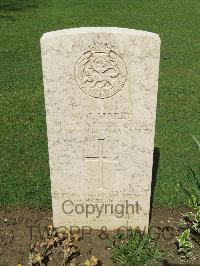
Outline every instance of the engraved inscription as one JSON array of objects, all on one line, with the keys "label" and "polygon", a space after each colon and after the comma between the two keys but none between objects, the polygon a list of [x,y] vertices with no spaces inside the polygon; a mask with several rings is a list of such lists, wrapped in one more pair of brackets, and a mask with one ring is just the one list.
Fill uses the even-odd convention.
[{"label": "engraved inscription", "polygon": [[127,76],[126,66],[123,60],[116,51],[116,48],[114,52],[113,46],[106,43],[94,43],[94,45],[88,48],[89,50],[84,53],[78,60],[75,67],[75,77],[78,84],[82,91],[89,95],[93,97],[102,99],[110,97],[117,93],[121,90],[125,83]]}]

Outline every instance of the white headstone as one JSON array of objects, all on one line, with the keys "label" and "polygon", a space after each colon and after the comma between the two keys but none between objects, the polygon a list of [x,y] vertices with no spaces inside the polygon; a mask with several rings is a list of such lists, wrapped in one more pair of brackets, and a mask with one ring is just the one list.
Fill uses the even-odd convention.
[{"label": "white headstone", "polygon": [[41,40],[47,127],[53,210],[53,219],[55,226],[90,226],[99,230],[104,225],[109,229],[116,229],[122,226],[138,226],[142,229],[148,230],[150,203],[154,141],[160,49],[160,40],[157,34],[138,30],[115,28],[77,28],[45,33]]}]

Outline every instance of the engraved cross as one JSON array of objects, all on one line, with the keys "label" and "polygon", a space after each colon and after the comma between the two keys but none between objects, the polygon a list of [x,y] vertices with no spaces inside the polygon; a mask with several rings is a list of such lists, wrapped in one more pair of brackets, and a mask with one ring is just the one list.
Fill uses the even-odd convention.
[{"label": "engraved cross", "polygon": [[[87,156],[85,157],[86,161],[98,161],[98,179],[99,185],[98,189],[101,190],[105,190],[104,183],[104,162],[107,161],[108,161],[108,157],[106,157],[104,156],[103,145],[104,139],[98,139],[98,156]],[[112,162],[118,162],[117,160],[113,160]]]}]

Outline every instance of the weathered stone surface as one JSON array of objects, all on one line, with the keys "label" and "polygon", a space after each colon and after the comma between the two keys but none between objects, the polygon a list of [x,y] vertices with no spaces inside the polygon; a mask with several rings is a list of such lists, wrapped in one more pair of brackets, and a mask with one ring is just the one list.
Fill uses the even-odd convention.
[{"label": "weathered stone surface", "polygon": [[[138,226],[142,229],[148,228],[150,203],[154,139],[160,48],[160,40],[157,34],[137,30],[114,28],[78,28],[45,33],[41,40],[43,70],[49,153],[53,208],[53,217],[55,226],[67,225],[80,226],[90,226],[99,230],[104,224],[108,229],[115,229],[121,226]],[[127,206],[131,204],[135,207]]]}]

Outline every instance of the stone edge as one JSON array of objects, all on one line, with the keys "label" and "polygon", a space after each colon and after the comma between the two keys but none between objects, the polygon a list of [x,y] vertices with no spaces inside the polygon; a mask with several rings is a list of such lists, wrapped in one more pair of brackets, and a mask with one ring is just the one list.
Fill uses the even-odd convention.
[{"label": "stone edge", "polygon": [[150,32],[139,30],[126,28],[110,27],[82,27],[78,28],[75,28],[65,29],[54,31],[48,32],[43,34],[40,41],[42,42],[44,40],[50,38],[58,37],[63,36],[76,34],[83,33],[88,33],[86,34],[93,33],[105,33],[120,34],[124,34],[138,36],[147,36],[152,37],[156,40],[157,39],[160,43],[160,38],[158,34]]}]

